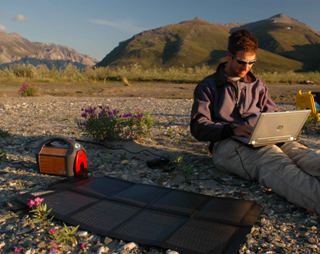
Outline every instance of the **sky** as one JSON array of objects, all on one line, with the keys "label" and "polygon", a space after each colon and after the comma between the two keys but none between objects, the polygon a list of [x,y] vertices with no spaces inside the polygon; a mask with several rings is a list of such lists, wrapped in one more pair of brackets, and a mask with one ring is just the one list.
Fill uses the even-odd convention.
[{"label": "sky", "polygon": [[0,0],[0,30],[9,33],[17,33],[32,42],[54,43],[72,48],[82,54],[86,54],[97,59],[101,60],[120,43],[143,31],[178,23],[198,17],[212,23],[248,23],[270,18],[277,14],[282,13],[308,25],[320,32],[320,0],[271,0],[265,1],[253,0],[138,0]]}]

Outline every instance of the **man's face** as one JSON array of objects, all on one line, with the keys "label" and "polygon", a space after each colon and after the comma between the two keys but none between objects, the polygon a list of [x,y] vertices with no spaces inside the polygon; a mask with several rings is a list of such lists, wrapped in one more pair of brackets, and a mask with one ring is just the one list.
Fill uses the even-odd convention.
[{"label": "man's face", "polygon": [[[239,77],[241,78],[245,76],[250,70],[254,64],[250,64],[250,62],[252,62],[256,60],[256,54],[251,52],[247,52],[243,50],[239,50],[234,56],[228,51],[227,55],[228,59],[227,69],[226,70],[228,75],[235,77]],[[249,63],[247,63],[243,63],[240,61],[244,61]]]}]

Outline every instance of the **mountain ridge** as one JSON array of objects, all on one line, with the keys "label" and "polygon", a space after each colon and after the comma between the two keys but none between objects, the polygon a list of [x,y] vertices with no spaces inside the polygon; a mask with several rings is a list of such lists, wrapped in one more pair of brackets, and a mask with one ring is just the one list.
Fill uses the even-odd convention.
[{"label": "mountain ridge", "polygon": [[12,33],[0,32],[0,68],[8,67],[13,64],[24,64],[29,63],[36,66],[40,64],[45,64],[49,67],[55,67],[58,69],[70,63],[76,66],[81,69],[85,68],[89,66],[93,66],[99,61],[85,54],[80,54],[75,50],[69,47],[52,43],[31,42],[27,39],[22,37],[17,33]]},{"label": "mountain ridge", "polygon": [[320,71],[320,33],[304,23],[280,13],[269,18],[249,23],[230,23],[226,24],[218,23],[211,23],[198,17],[175,24],[171,24],[141,32],[124,41],[122,41],[100,61],[85,54],[81,54],[69,47],[52,43],[32,42],[16,33],[0,32],[0,68],[8,67],[15,64],[30,64],[34,65],[45,64],[50,68],[54,67],[58,69],[67,65],[71,64],[81,69],[91,66],[119,66],[130,66],[134,64],[138,64],[145,68],[195,67],[204,65],[208,65],[214,68],[221,62],[226,60],[228,38],[231,32],[237,29],[248,29],[256,36],[259,42],[259,49],[258,60],[254,67],[255,71]]}]

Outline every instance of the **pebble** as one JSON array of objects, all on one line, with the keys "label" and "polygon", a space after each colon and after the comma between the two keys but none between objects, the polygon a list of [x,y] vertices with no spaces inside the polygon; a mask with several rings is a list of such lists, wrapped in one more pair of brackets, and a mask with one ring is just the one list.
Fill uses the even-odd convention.
[{"label": "pebble", "polygon": [[180,254],[178,252],[170,250],[168,250],[167,249],[166,254]]},{"label": "pebble", "polygon": [[256,240],[252,239],[248,239],[247,242],[248,245],[252,245],[256,243]]},{"label": "pebble", "polygon": [[112,241],[112,239],[108,237],[105,237],[104,242],[105,245],[107,245],[111,243]]},{"label": "pebble", "polygon": [[14,225],[7,225],[5,229],[9,231],[13,229],[14,227]]},{"label": "pebble", "polygon": [[108,254],[109,252],[109,248],[104,246],[103,246],[99,247],[99,249],[97,250],[97,254]]},{"label": "pebble", "polygon": [[101,241],[101,237],[97,235],[92,235],[86,239],[89,241],[95,243],[97,243]]},{"label": "pebble", "polygon": [[88,232],[86,231],[77,231],[76,235],[80,237],[84,237],[88,235]]},{"label": "pebble", "polygon": [[29,250],[31,249],[27,250],[23,253],[26,254],[34,254],[37,252],[33,249]]},{"label": "pebble", "polygon": [[[240,245],[238,253],[264,253],[268,254],[283,253],[320,253],[319,219],[317,215],[295,206],[271,191],[264,188],[255,183],[249,186],[247,182],[235,176],[231,176],[213,168],[210,156],[202,151],[208,144],[186,139],[191,132],[186,127],[182,141],[177,143],[178,135],[176,141],[172,141],[167,134],[166,126],[170,127],[177,132],[182,125],[188,126],[190,119],[190,111],[193,100],[185,100],[129,98],[73,97],[49,97],[0,97],[0,107],[1,113],[0,130],[9,132],[10,137],[0,137],[0,151],[7,152],[7,160],[0,163],[0,253],[13,253],[16,247],[20,248],[24,254],[51,253],[47,248],[48,244],[44,237],[44,231],[32,223],[32,215],[15,204],[15,197],[23,192],[34,191],[44,192],[48,186],[66,178],[59,176],[38,174],[34,152],[37,146],[43,141],[51,137],[66,137],[74,139],[87,139],[78,127],[73,125],[70,120],[76,121],[81,119],[81,108],[98,105],[108,105],[118,110],[122,113],[129,113],[139,108],[143,111],[149,111],[156,114],[163,128],[161,136],[157,125],[153,129],[154,136],[136,142],[140,147],[157,149],[170,158],[172,163],[178,156],[184,155],[187,164],[195,165],[196,177],[213,179],[218,178],[231,185],[217,183],[213,180],[200,182],[191,177],[187,183],[182,173],[173,164],[171,168],[155,168],[151,169],[146,165],[146,161],[154,157],[148,153],[132,155],[126,151],[126,160],[122,156],[124,152],[120,150],[109,150],[103,147],[92,144],[82,143],[88,153],[88,168],[94,169],[88,173],[96,178],[107,175],[136,182],[157,185],[221,197],[239,197],[248,200],[255,200],[265,208],[256,223],[252,228],[244,243]],[[138,254],[179,254],[178,252],[105,237],[80,229],[77,233],[78,246],[67,245],[63,247],[61,253],[75,254],[82,253],[110,253],[119,254],[128,252]],[[301,142],[313,148],[320,148],[319,137],[311,133],[302,133],[300,137]],[[53,219],[50,224],[57,230],[63,229],[63,222]],[[292,110],[295,106],[287,104],[280,105],[282,110]],[[121,142],[116,142],[114,146],[122,146]],[[82,250],[78,247],[82,244],[86,247]]]},{"label": "pebble", "polygon": [[124,251],[125,250],[129,252],[133,249],[136,248],[138,248],[138,245],[136,243],[132,242],[126,244],[120,248],[120,251]]}]

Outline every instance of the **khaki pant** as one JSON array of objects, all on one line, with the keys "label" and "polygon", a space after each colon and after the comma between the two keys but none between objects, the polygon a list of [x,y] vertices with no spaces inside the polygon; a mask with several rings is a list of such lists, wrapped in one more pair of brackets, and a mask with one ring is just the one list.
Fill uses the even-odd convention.
[{"label": "khaki pant", "polygon": [[287,199],[288,201],[305,208],[310,209],[320,214],[320,182],[317,177],[320,179],[320,150],[310,149],[297,142],[287,143],[279,147],[275,145],[258,148],[252,148],[231,139],[227,139],[215,143],[212,151],[213,161],[215,167],[228,173],[232,173],[250,181],[257,181],[262,185],[273,190],[274,192]]}]

